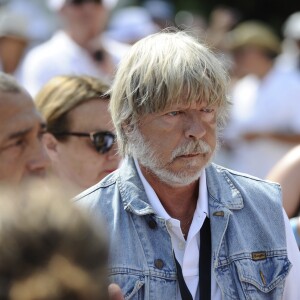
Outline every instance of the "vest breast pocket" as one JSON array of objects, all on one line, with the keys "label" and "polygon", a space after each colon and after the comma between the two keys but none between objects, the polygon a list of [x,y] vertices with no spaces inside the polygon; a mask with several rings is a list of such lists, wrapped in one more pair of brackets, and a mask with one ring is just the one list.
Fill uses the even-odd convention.
[{"label": "vest breast pocket", "polygon": [[245,299],[249,300],[282,299],[282,295],[283,293],[285,280],[291,267],[291,264],[286,255],[276,256],[267,256],[265,253],[257,252],[252,254],[252,259],[245,258],[234,261],[238,274],[238,276]]}]

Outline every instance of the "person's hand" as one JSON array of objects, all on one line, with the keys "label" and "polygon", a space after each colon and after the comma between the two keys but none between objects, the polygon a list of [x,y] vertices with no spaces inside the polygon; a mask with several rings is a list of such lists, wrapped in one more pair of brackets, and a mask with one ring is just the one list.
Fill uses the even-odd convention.
[{"label": "person's hand", "polygon": [[117,284],[116,284],[113,283],[108,286],[109,298],[111,300],[124,300],[124,298],[122,294],[122,292],[120,288]]}]

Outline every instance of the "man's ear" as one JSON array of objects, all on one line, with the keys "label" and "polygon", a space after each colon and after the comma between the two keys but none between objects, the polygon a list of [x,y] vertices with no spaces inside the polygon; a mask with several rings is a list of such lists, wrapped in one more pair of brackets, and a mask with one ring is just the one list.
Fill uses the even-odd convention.
[{"label": "man's ear", "polygon": [[43,143],[48,155],[49,156],[51,160],[56,160],[58,152],[57,151],[58,146],[58,142],[54,135],[48,132],[43,135],[43,140],[42,138]]}]

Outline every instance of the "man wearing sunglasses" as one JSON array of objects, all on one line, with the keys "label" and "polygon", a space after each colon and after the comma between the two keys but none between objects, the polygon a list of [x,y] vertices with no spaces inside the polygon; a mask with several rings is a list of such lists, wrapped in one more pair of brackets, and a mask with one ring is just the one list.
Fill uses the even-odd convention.
[{"label": "man wearing sunglasses", "polygon": [[125,159],[120,169],[107,177],[97,185],[77,197],[75,202],[91,210],[93,215],[105,217],[111,244],[109,267],[110,280],[119,284],[126,298],[134,300],[140,299],[147,300],[162,299],[183,300],[244,300],[248,299],[263,300],[285,300],[300,299],[300,254],[287,217],[282,207],[280,188],[278,184],[266,181],[219,166],[211,162],[218,143],[219,132],[224,124],[230,104],[227,94],[228,80],[224,67],[211,51],[187,33],[174,31],[155,34],[138,41],[119,65],[112,88],[110,109],[117,133],[119,148]]},{"label": "man wearing sunglasses", "polygon": [[62,28],[55,33],[48,41],[32,49],[25,57],[19,73],[19,80],[34,97],[41,87],[48,81],[55,76],[62,75],[88,75],[101,78],[109,83],[115,70],[115,66],[118,59],[113,56],[103,38],[103,34],[108,18],[110,7],[108,7],[110,2],[99,0],[48,0],[50,6],[58,15],[61,20],[61,24]]}]

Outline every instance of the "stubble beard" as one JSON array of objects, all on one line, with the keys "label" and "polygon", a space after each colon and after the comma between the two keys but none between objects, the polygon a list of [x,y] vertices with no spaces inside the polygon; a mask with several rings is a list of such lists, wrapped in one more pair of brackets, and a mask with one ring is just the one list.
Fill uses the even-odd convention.
[{"label": "stubble beard", "polygon": [[[133,157],[137,159],[141,165],[147,169],[147,171],[155,175],[158,179],[171,186],[186,186],[198,180],[201,174],[201,170],[208,164],[210,163],[213,157],[214,151],[204,140],[190,141],[185,144],[180,146],[172,151],[170,160],[168,162],[164,162],[160,159],[159,154],[150,143],[144,139],[138,128],[135,128],[133,132],[130,135],[130,151]],[[194,154],[197,153],[201,154],[203,159],[208,161],[203,166],[199,166],[199,159],[190,159],[181,170],[176,172],[171,170],[169,167],[177,157],[184,155]]]}]

